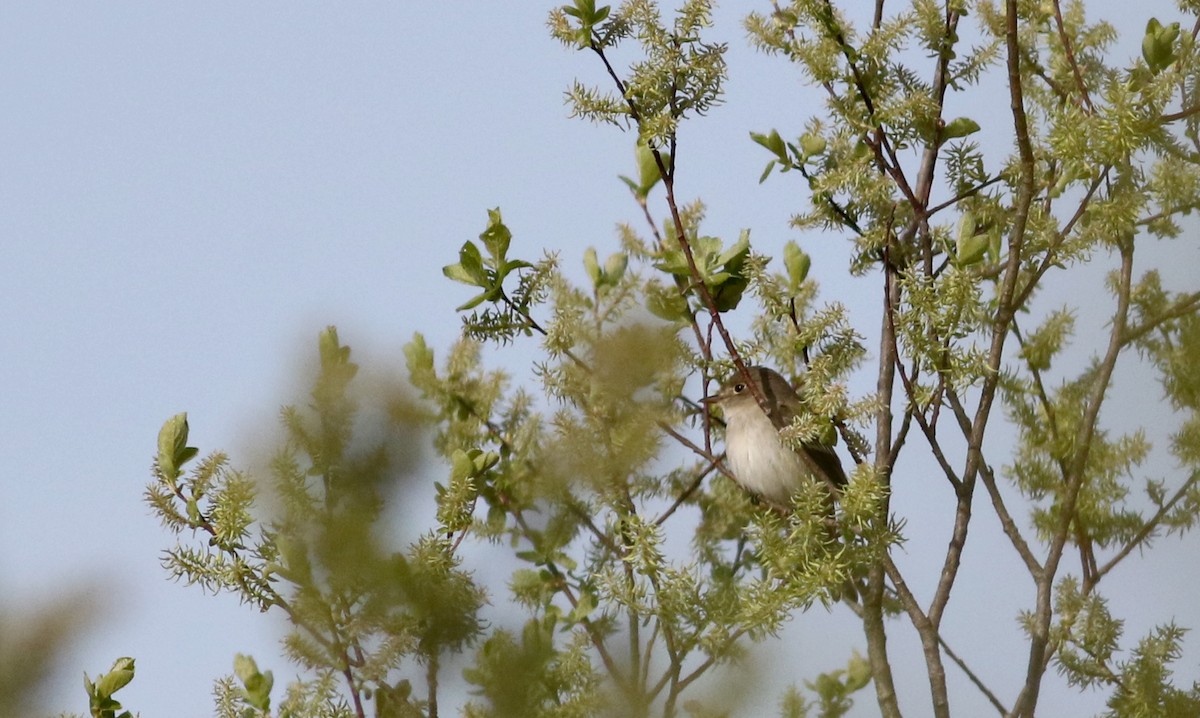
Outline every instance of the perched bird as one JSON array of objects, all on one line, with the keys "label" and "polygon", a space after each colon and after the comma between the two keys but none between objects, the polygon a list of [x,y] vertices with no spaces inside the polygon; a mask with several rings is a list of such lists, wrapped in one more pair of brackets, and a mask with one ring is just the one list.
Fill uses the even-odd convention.
[{"label": "perched bird", "polygon": [[[716,394],[705,399],[705,403],[714,404],[722,408],[726,425],[725,438],[728,467],[741,486],[772,504],[783,507],[791,506],[791,496],[807,481],[831,482],[839,487],[845,485],[847,480],[839,459],[831,447],[818,443],[806,443],[796,449],[786,444],[779,434],[780,429],[790,425],[803,408],[799,395],[782,375],[766,366],[748,367],[749,376],[765,400],[765,410],[759,404],[741,372],[735,372]],[[814,467],[823,472],[825,476],[815,476]],[[809,460],[799,454],[802,450]]]}]

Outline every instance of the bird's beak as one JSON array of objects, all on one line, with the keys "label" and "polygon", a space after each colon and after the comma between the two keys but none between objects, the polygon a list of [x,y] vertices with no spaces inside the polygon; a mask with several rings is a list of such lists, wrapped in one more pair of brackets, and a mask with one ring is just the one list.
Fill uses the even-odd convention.
[{"label": "bird's beak", "polygon": [[710,406],[714,405],[718,405],[723,398],[720,394],[715,394],[710,396],[702,398],[702,403]]}]

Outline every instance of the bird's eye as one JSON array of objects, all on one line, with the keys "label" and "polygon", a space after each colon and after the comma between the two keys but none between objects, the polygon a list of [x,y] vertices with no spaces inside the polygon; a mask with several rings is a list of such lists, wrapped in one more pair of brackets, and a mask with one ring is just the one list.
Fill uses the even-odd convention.
[{"label": "bird's eye", "polygon": [[746,385],[743,383],[739,383],[734,386],[734,393],[742,393],[746,389]]}]

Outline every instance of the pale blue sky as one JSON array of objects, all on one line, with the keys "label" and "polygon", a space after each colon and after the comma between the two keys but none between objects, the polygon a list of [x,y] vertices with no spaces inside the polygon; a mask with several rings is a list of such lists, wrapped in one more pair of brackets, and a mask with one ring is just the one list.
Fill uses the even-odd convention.
[{"label": "pale blue sky", "polygon": [[[403,371],[399,347],[417,330],[441,351],[458,335],[455,307],[466,295],[439,272],[486,223],[485,210],[499,205],[516,236],[511,255],[535,257],[552,248],[575,273],[585,246],[615,251],[615,222],[640,220],[617,174],[631,174],[631,136],[567,118],[561,94],[571,79],[602,80],[594,57],[567,51],[546,35],[547,3],[416,2],[390,3],[78,3],[43,1],[0,6],[0,264],[6,277],[0,285],[0,353],[0,582],[5,610],[30,610],[73,588],[92,587],[98,605],[90,628],[67,654],[44,702],[48,710],[86,711],[80,674],[100,672],[121,654],[138,658],[137,679],[119,695],[144,716],[208,716],[212,679],[230,671],[233,653],[252,652],[282,680],[293,673],[275,644],[278,625],[225,597],[214,598],[167,581],[157,555],[172,542],[141,501],[160,423],[177,411],[189,411],[194,446],[244,457],[275,420],[277,406],[298,399],[298,356],[313,351],[317,331],[333,322],[364,363]],[[786,239],[799,238],[812,254],[827,297],[869,310],[874,296],[840,278],[847,258],[832,236],[799,236],[786,222],[806,197],[793,178],[756,184],[767,157],[747,140],[747,131],[773,128],[794,135],[819,100],[784,63],[748,50],[738,19],[758,3],[726,3],[714,36],[730,43],[727,105],[683,130],[679,191],[709,203],[708,232],[731,238],[746,226],[760,251],[773,255]],[[845,615],[815,612],[787,634],[795,681],[840,665],[844,655],[811,648],[836,641],[863,645]],[[1168,619],[1180,593],[1143,590],[1154,568],[1175,567],[1193,542],[1127,575],[1134,591],[1114,605],[1150,604],[1154,621]],[[976,626],[965,600],[946,620],[964,651],[985,660],[1017,625]],[[918,494],[896,499],[915,535],[904,558],[922,576],[922,545],[941,554],[946,533],[918,522],[925,505]],[[1068,691],[1055,691],[1044,707],[1097,707]],[[1125,56],[1136,52],[1147,10],[1141,8],[1125,39]],[[1029,586],[986,587],[1009,601],[1025,601]],[[1191,648],[1182,669],[1195,676],[1198,652]],[[987,584],[983,565],[965,577]]]}]

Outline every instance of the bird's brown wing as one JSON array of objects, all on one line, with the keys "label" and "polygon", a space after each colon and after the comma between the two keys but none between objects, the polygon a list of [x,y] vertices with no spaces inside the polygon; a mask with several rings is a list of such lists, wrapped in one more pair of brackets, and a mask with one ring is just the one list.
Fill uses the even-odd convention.
[{"label": "bird's brown wing", "polygon": [[839,487],[847,485],[847,479],[839,458],[832,448],[819,444],[806,444],[804,447],[812,461],[825,473],[829,480]]},{"label": "bird's brown wing", "polygon": [[763,393],[767,403],[772,409],[769,413],[769,418],[776,429],[780,430],[792,424],[802,405],[802,400],[792,386],[780,375],[767,367],[756,366],[749,369],[755,376],[756,382]]},{"label": "bird's brown wing", "polygon": [[[750,370],[759,372],[758,379],[768,401],[775,409],[769,417],[776,429],[780,430],[791,425],[797,417],[802,406],[802,400],[793,387],[777,374],[773,377],[768,376],[771,370],[761,367],[754,367]],[[847,478],[838,456],[831,447],[820,444],[804,444],[805,450],[813,461],[835,485],[844,487],[847,483]]]}]

